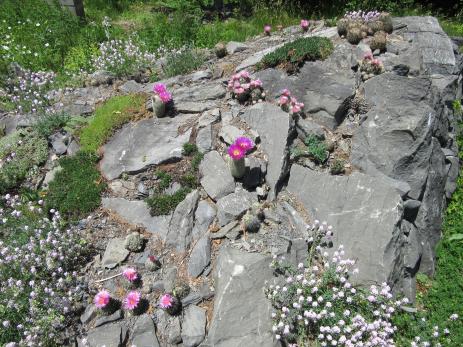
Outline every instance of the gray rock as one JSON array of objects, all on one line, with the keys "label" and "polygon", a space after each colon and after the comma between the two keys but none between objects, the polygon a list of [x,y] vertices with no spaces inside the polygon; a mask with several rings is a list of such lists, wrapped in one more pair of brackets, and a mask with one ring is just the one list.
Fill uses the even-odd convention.
[{"label": "gray rock", "polygon": [[145,314],[139,317],[138,317],[136,321],[133,329],[132,340],[132,345],[139,347],[159,347],[159,343],[156,335],[155,326],[153,321],[148,314]]},{"label": "gray rock", "polygon": [[105,84],[112,84],[115,78],[114,74],[108,71],[102,70],[97,70],[88,77],[88,79],[90,83],[90,85],[95,86],[97,86]]},{"label": "gray rock", "polygon": [[68,136],[64,134],[58,132],[50,136],[49,139],[53,148],[54,153],[58,155],[61,155],[67,152],[67,143],[69,140]]},{"label": "gray rock", "polygon": [[164,190],[164,193],[168,195],[173,195],[182,188],[181,184],[177,182],[174,182],[170,184],[169,187]]},{"label": "gray rock", "polygon": [[124,261],[129,255],[129,251],[125,249],[124,244],[124,238],[114,238],[110,239],[106,247],[106,249],[101,262],[102,267],[111,269],[115,267]]},{"label": "gray rock", "polygon": [[245,43],[240,42],[231,41],[227,43],[226,48],[228,54],[234,54],[234,53],[243,51],[249,48],[248,47]]},{"label": "gray rock", "polygon": [[198,149],[201,153],[205,153],[211,150],[212,148],[212,125],[208,125],[204,127],[199,129],[197,135],[196,140],[196,144],[198,148]]},{"label": "gray rock", "polygon": [[281,205],[284,211],[285,211],[289,218],[291,227],[295,229],[295,230],[299,236],[304,236],[307,230],[308,225],[304,220],[302,216],[287,202],[283,201]]},{"label": "gray rock", "polygon": [[[222,247],[217,260],[215,272],[215,282],[216,286],[213,318],[209,329],[207,338],[203,345],[209,347],[262,346],[270,347],[279,345],[273,338],[271,331],[272,324],[270,315],[271,305],[263,293],[266,281],[272,279],[272,271],[269,267],[271,257],[260,254],[249,253],[228,247]],[[243,305],[243,298],[246,298],[246,302],[253,304]]]},{"label": "gray rock", "polygon": [[103,325],[109,323],[116,321],[123,318],[123,314],[122,310],[117,310],[117,311],[110,315],[104,315],[95,320],[95,327],[98,327]]},{"label": "gray rock", "polygon": [[246,170],[245,174],[243,178],[243,183],[244,187],[249,188],[254,188],[261,184],[265,180],[265,176],[267,171],[267,163],[259,158],[253,157],[245,157]]},{"label": "gray rock", "polygon": [[217,108],[203,113],[200,117],[198,121],[198,126],[199,128],[206,127],[206,126],[214,124],[220,121],[221,117],[221,114],[220,109]]},{"label": "gray rock", "polygon": [[238,225],[238,221],[233,221],[229,223],[221,228],[218,232],[212,233],[210,234],[210,238],[213,239],[217,239],[226,237],[226,235],[230,232]]},{"label": "gray rock", "polygon": [[217,151],[211,151],[205,155],[200,165],[201,180],[201,184],[209,196],[214,200],[220,199],[220,198],[233,192],[235,188],[235,182],[226,163]]},{"label": "gray rock", "polygon": [[195,214],[195,224],[192,233],[193,240],[196,240],[206,233],[209,227],[213,221],[217,213],[216,207],[212,204],[206,200],[201,200],[198,204]]},{"label": "gray rock", "polygon": [[415,220],[419,209],[421,205],[421,202],[417,200],[409,199],[411,200],[406,200],[404,203],[404,217],[407,221],[412,222]]},{"label": "gray rock", "polygon": [[181,343],[182,340],[181,331],[180,319],[178,317],[174,317],[167,328],[167,342],[173,344],[177,344]]},{"label": "gray rock", "polygon": [[178,271],[177,267],[172,266],[167,268],[163,269],[163,273],[164,285],[165,289],[167,292],[171,292],[175,286],[175,282],[177,278]]},{"label": "gray rock", "polygon": [[297,128],[298,136],[301,140],[305,140],[306,136],[313,135],[321,139],[325,139],[325,131],[324,133],[323,127],[311,120],[307,119],[299,119],[297,122]]},{"label": "gray rock", "polygon": [[131,201],[121,198],[102,198],[102,205],[103,207],[116,213],[130,224],[137,225],[141,225],[146,228],[150,232],[156,234],[164,238],[167,232],[170,219],[170,216],[158,216],[152,217],[146,203],[142,201]]},{"label": "gray rock", "polygon": [[75,140],[71,140],[67,148],[67,155],[69,156],[73,156],[80,150],[80,146]]},{"label": "gray rock", "polygon": [[86,324],[88,323],[96,317],[98,313],[98,310],[96,306],[92,304],[89,304],[85,309],[84,313],[80,316],[80,320],[82,324]]},{"label": "gray rock", "polygon": [[133,80],[129,80],[127,81],[119,87],[120,92],[127,94],[140,93],[142,93],[144,90],[144,85],[142,84],[140,84]]},{"label": "gray rock", "polygon": [[293,135],[295,128],[294,120],[290,117],[288,113],[284,112],[277,106],[267,103],[259,103],[247,109],[239,118],[259,133],[261,138],[261,148],[268,158],[266,181],[270,188],[269,199],[272,200],[276,197],[282,183],[288,173],[289,167],[289,151],[288,144],[289,140]]},{"label": "gray rock", "polygon": [[189,247],[192,240],[192,231],[194,223],[194,216],[199,198],[199,192],[196,190],[187,195],[185,199],[177,206],[173,214],[169,227],[168,233],[166,237],[166,243],[168,246],[175,247],[176,251],[182,252],[186,251]]},{"label": "gray rock", "polygon": [[185,310],[181,336],[182,337],[183,345],[186,347],[194,347],[198,346],[203,341],[205,337],[206,319],[206,310],[197,306],[191,305]]},{"label": "gray rock", "polygon": [[232,125],[223,125],[219,133],[219,138],[223,141],[228,145],[232,144],[238,137],[244,136],[245,132],[242,130]]},{"label": "gray rock", "polygon": [[178,103],[189,101],[196,102],[202,102],[208,100],[213,100],[220,99],[224,97],[226,93],[225,87],[221,84],[213,84],[206,87],[204,85],[188,86],[177,88],[173,93],[173,98],[177,104]]},{"label": "gray rock", "polygon": [[251,207],[253,203],[257,202],[257,196],[243,189],[222,198],[217,201],[217,214],[218,222],[220,226],[224,226],[234,220],[239,218]]},{"label": "gray rock", "polygon": [[87,339],[89,347],[97,347],[108,346],[121,347],[125,343],[127,336],[127,330],[126,326],[121,323],[115,323],[117,324],[106,325],[90,330],[87,336]]},{"label": "gray rock", "polygon": [[283,44],[267,48],[261,51],[255,53],[244,60],[241,63],[235,70],[237,72],[248,68],[257,64],[262,60],[265,55],[270,53],[274,51],[278,48],[282,46]]},{"label": "gray rock", "polygon": [[188,275],[192,277],[199,277],[206,267],[210,264],[211,258],[211,245],[209,237],[206,235],[199,239],[198,241],[194,246],[192,250],[188,264]]},{"label": "gray rock", "polygon": [[287,190],[298,197],[313,219],[325,220],[334,228],[334,246],[344,245],[346,257],[355,257],[358,261],[359,274],[355,280],[365,284],[373,282],[378,283],[387,282],[392,284],[395,290],[400,290],[403,278],[403,238],[400,226],[402,220],[403,208],[401,197],[392,187],[379,179],[355,172],[349,176],[332,176],[316,172],[298,165],[293,165]]},{"label": "gray rock", "polygon": [[175,105],[175,109],[180,113],[200,113],[214,108],[217,106],[215,102],[209,101],[194,102],[192,101],[186,101],[182,102],[176,102]]},{"label": "gray rock", "polygon": [[207,70],[203,70],[195,72],[190,76],[191,81],[195,82],[198,81],[206,79],[210,79],[212,77],[212,73],[209,69]]},{"label": "gray rock", "polygon": [[50,182],[54,180],[55,176],[58,172],[62,171],[62,167],[60,166],[55,166],[53,169],[47,172],[44,179],[42,183],[43,188],[47,188]]},{"label": "gray rock", "polygon": [[183,124],[189,120],[191,116],[182,116],[173,118],[159,118],[155,117],[134,123],[127,124],[118,132],[114,135],[104,147],[104,157],[100,163],[100,167],[103,174],[109,181],[120,176],[122,172],[134,173],[142,171],[151,166],[182,157],[182,145],[190,139],[191,130],[188,130],[181,134],[178,133],[178,128]]},{"label": "gray rock", "polygon": [[132,252],[138,252],[142,250],[143,249],[144,241],[140,234],[137,232],[133,232],[125,237],[124,247],[128,250]]}]

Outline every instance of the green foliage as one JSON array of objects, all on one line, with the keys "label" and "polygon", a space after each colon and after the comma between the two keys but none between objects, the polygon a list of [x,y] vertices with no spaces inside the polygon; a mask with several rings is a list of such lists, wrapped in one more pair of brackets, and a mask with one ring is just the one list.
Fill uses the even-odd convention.
[{"label": "green foliage", "polygon": [[455,115],[460,116],[462,116],[463,114],[463,109],[460,100],[454,100],[452,104],[452,105]]},{"label": "green foliage", "polygon": [[188,142],[184,144],[182,150],[182,155],[186,156],[190,156],[195,153],[198,152],[198,149],[196,145]]},{"label": "green foliage", "polygon": [[316,136],[314,135],[309,135],[304,141],[304,142],[307,147],[307,151],[310,157],[318,164],[322,164],[326,161],[328,157],[326,144]]},{"label": "green foliage", "polygon": [[182,185],[183,186],[193,189],[197,188],[199,184],[198,179],[196,174],[192,172],[188,173],[186,173],[186,174],[180,177],[180,182]]},{"label": "green foliage", "polygon": [[92,63],[92,57],[96,56],[99,52],[98,48],[94,45],[86,46],[88,45],[80,45],[73,47],[71,47],[64,60],[64,70],[69,73],[73,74],[77,74],[81,72],[81,70],[89,72],[92,72],[93,68]]},{"label": "green foliage", "polygon": [[173,77],[178,75],[185,74],[189,73],[197,69],[204,63],[205,59],[205,54],[199,50],[188,46],[182,48],[177,51],[173,51],[166,55],[166,62],[163,68],[163,73],[165,77]]},{"label": "green foliage", "polygon": [[156,176],[159,181],[158,186],[158,192],[161,192],[168,188],[169,188],[170,185],[172,181],[172,177],[166,172],[159,170],[156,172]]},{"label": "green foliage", "polygon": [[61,128],[65,127],[70,118],[69,114],[63,113],[47,113],[45,114],[39,115],[37,120],[34,125],[34,129],[42,136],[46,138],[51,135],[55,131]]},{"label": "green foliage", "polygon": [[196,153],[195,153],[192,159],[191,163],[192,169],[193,171],[197,171],[199,168],[199,166],[204,156],[202,153],[198,152]]},{"label": "green foliage", "polygon": [[96,166],[98,159],[97,155],[90,153],[80,152],[72,157],[64,157],[58,162],[62,169],[56,173],[54,179],[50,182],[46,202],[48,207],[56,209],[71,219],[77,219],[94,210],[99,206],[101,199],[100,194],[105,189],[105,185]]},{"label": "green foliage", "polygon": [[344,168],[345,162],[342,160],[337,159],[335,160],[334,160],[330,167],[330,173],[334,175],[338,175],[344,173],[345,169]]},{"label": "green foliage", "polygon": [[101,106],[96,109],[94,116],[87,126],[83,128],[80,134],[80,143],[83,151],[96,152],[114,132],[117,129],[129,121],[140,112],[146,99],[141,95],[125,95],[123,96],[117,96],[108,100]]},{"label": "green foliage", "polygon": [[179,203],[183,201],[188,193],[192,190],[189,189],[191,188],[183,187],[171,195],[165,194],[156,194],[146,200],[147,203],[151,210],[151,213],[153,216],[166,215],[173,211]]},{"label": "green foliage", "polygon": [[292,42],[286,44],[273,52],[266,55],[264,57],[259,65],[260,68],[265,68],[274,67],[281,64],[290,63],[297,66],[308,60],[312,61],[315,60],[324,60],[330,55],[333,49],[333,44],[329,39],[322,37],[309,37],[307,38],[300,38]]},{"label": "green foliage", "polygon": [[48,142],[35,131],[20,130],[0,138],[0,194],[15,187],[24,180],[32,168],[45,162],[48,156]]}]

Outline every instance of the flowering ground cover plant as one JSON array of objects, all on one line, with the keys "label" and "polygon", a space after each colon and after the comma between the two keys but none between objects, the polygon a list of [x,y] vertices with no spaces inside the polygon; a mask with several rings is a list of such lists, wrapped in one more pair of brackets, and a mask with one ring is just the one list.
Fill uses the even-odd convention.
[{"label": "flowering ground cover plant", "polygon": [[77,271],[79,265],[85,262],[88,254],[84,247],[84,242],[78,233],[72,229],[65,229],[59,213],[55,210],[47,211],[43,208],[43,201],[24,201],[18,196],[5,195],[0,198],[0,322],[0,346],[12,342],[19,342],[23,345],[35,346],[59,344],[61,330],[70,323],[72,309],[81,299],[83,289],[79,283]]},{"label": "flowering ground cover plant", "polygon": [[300,114],[303,110],[304,106],[304,103],[300,102],[298,102],[296,98],[293,95],[292,97],[290,92],[288,89],[284,89],[281,93],[280,97],[278,102],[280,106],[285,112],[289,112],[292,115],[296,115]]}]

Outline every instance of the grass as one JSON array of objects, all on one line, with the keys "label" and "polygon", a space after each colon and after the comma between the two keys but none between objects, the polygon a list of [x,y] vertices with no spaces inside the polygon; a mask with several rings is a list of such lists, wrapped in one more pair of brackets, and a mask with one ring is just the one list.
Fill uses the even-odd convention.
[{"label": "grass", "polygon": [[281,64],[285,65],[290,64],[297,67],[301,65],[304,61],[323,60],[327,58],[331,53],[333,49],[333,44],[329,39],[321,37],[310,37],[306,38],[300,38],[292,42],[286,44],[273,52],[266,55],[264,57],[259,65],[259,68],[268,68],[277,66]]},{"label": "grass", "polygon": [[105,189],[105,185],[96,166],[98,158],[95,154],[83,152],[78,152],[74,157],[64,157],[60,159],[59,164],[62,170],[56,173],[54,179],[50,182],[48,192],[45,199],[48,207],[57,209],[60,213],[73,220],[83,217],[95,209],[100,205],[101,199],[100,194]]},{"label": "grass", "polygon": [[89,124],[82,129],[80,133],[80,141],[82,151],[95,152],[113,135],[115,130],[116,130],[142,112],[145,102],[145,98],[141,95],[127,95],[123,96],[117,96],[110,99],[101,106],[97,108],[93,117]]}]

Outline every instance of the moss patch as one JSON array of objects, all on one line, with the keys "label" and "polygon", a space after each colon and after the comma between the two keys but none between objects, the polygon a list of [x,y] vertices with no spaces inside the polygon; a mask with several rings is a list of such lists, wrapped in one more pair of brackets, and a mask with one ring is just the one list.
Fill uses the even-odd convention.
[{"label": "moss patch", "polygon": [[135,95],[131,95],[117,96],[110,99],[101,106],[96,109],[95,114],[89,124],[80,131],[80,143],[83,151],[95,152],[112,136],[116,129],[120,128],[124,124],[141,116],[144,112],[145,96],[137,94]]},{"label": "moss patch", "polygon": [[46,161],[48,154],[48,146],[47,141],[34,131],[21,130],[13,133],[5,137],[0,138],[0,194],[19,185],[26,177],[29,172],[33,167],[41,164]]}]

